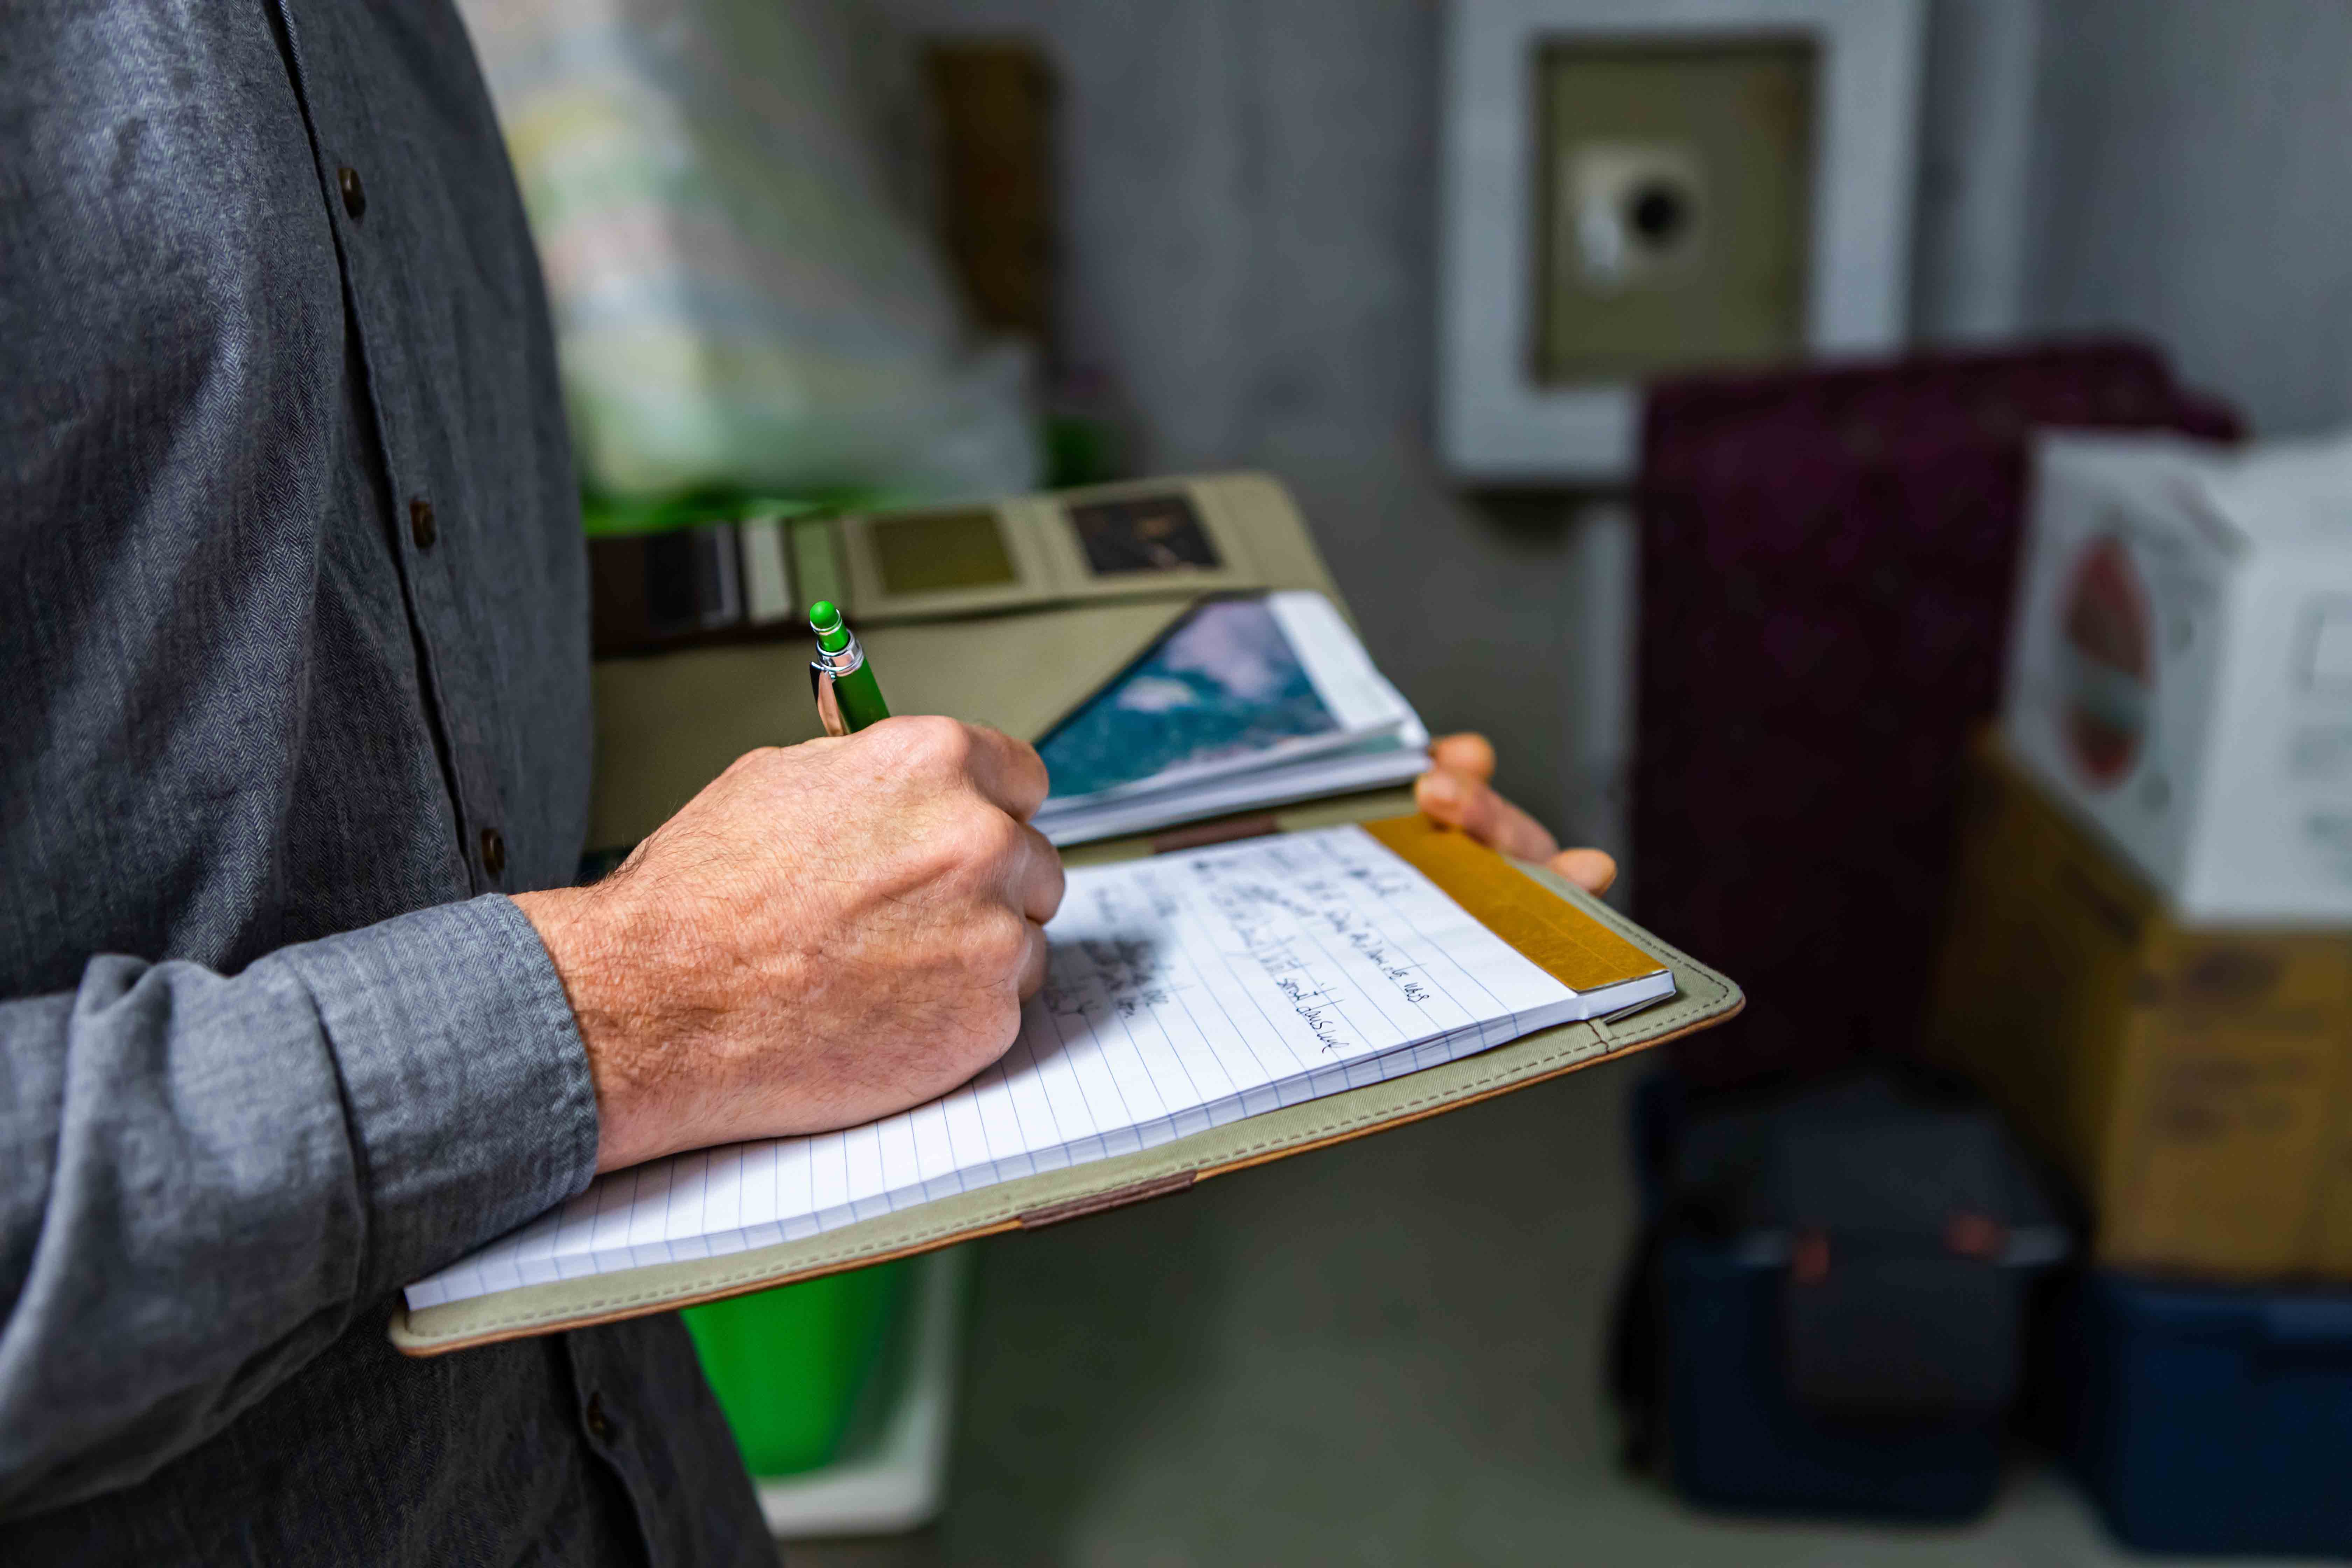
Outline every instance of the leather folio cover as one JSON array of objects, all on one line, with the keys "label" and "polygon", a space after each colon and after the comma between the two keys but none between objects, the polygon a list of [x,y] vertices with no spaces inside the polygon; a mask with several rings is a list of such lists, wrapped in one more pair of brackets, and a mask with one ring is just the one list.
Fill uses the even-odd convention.
[{"label": "leather folio cover", "polygon": [[[1496,933],[1518,944],[1506,907],[1537,888],[1572,904],[1674,972],[1675,996],[1611,1022],[1580,1022],[1547,1029],[1452,1063],[1233,1122],[1141,1152],[996,1184],[789,1243],[709,1259],[654,1266],[522,1289],[394,1315],[389,1335],[402,1352],[420,1356],[659,1311],[912,1255],[991,1234],[1038,1227],[1173,1192],[1203,1179],[1440,1113],[1704,1028],[1736,1015],[1744,1000],[1735,984],[1539,867],[1519,866],[1529,882],[1497,894]],[[1252,477],[1159,482],[1152,491],[1185,490],[1212,521],[1211,548],[1228,567],[1210,584],[1180,538],[1179,568],[1162,591],[1111,599],[1042,594],[1025,605],[962,603],[953,619],[880,616],[859,632],[898,711],[954,711],[1033,737],[1091,693],[1204,592],[1243,587],[1311,587],[1339,598],[1288,500],[1272,481]],[[602,662],[597,670],[599,764],[593,840],[600,848],[635,842],[746,748],[803,739],[816,731],[808,709],[805,640],[797,640]],[[1256,833],[1290,831],[1411,812],[1409,793],[1386,791],[1070,850],[1073,865],[1117,859]],[[1045,502],[1002,502],[1007,514]],[[1076,511],[1085,493],[1052,503]]]}]

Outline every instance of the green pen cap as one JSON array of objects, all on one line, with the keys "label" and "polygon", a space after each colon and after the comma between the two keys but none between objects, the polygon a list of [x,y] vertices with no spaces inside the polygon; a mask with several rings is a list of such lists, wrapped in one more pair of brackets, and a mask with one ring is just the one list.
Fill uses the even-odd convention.
[{"label": "green pen cap", "polygon": [[812,605],[809,615],[809,622],[812,631],[816,635],[820,648],[826,653],[838,653],[849,643],[849,635],[835,605],[829,601],[820,600]]},{"label": "green pen cap", "polygon": [[854,732],[891,716],[871,666],[832,601],[818,601],[811,605],[809,621],[823,656],[816,664],[835,700],[839,722],[846,728],[833,732]]}]

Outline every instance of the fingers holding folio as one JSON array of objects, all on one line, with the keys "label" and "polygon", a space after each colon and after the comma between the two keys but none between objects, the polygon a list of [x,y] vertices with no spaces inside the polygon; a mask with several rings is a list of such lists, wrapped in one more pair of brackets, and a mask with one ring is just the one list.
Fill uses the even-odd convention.
[{"label": "fingers holding folio", "polygon": [[1430,746],[1430,756],[1434,766],[1444,771],[1463,774],[1481,783],[1492,781],[1496,763],[1496,751],[1486,736],[1474,732],[1460,732],[1437,738]]},{"label": "fingers holding folio", "polygon": [[1617,876],[1616,861],[1603,851],[1582,847],[1562,850],[1549,831],[1490,787],[1496,752],[1485,737],[1470,732],[1442,737],[1430,746],[1433,768],[1416,783],[1416,804],[1432,818],[1458,827],[1497,850],[1522,859],[1546,861],[1553,871],[1596,896],[1607,890]]},{"label": "fingers holding folio", "polygon": [[1595,896],[1605,893],[1617,878],[1618,868],[1612,857],[1601,850],[1580,847],[1564,850],[1550,858],[1548,865],[1552,871]]},{"label": "fingers holding folio", "polygon": [[1524,859],[1545,860],[1559,852],[1555,838],[1528,815],[1502,797],[1479,778],[1442,767],[1423,775],[1416,783],[1416,805],[1432,818],[1457,827],[1504,854]]}]

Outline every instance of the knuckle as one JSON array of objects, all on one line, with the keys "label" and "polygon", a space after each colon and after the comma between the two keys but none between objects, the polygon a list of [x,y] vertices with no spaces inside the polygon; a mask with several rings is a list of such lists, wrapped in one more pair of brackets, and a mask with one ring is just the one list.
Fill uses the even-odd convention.
[{"label": "knuckle", "polygon": [[1009,766],[1016,770],[1031,766],[1043,769],[1042,759],[1032,743],[992,727],[984,727],[978,734],[999,751]]},{"label": "knuckle", "polygon": [[903,735],[912,761],[939,771],[960,772],[970,755],[970,739],[964,726],[951,719],[937,716],[917,716],[907,721]]},{"label": "knuckle", "polygon": [[1001,977],[1017,969],[1026,957],[1029,943],[1028,922],[1017,912],[1000,906],[988,911],[977,923],[971,950],[976,963],[990,978]]},{"label": "knuckle", "polygon": [[1011,1047],[1018,1037],[1022,1021],[1021,1005],[1017,998],[1006,994],[993,1000],[989,1010],[990,1022],[987,1027],[987,1042],[992,1060],[1002,1057]]},{"label": "knuckle", "polygon": [[1004,812],[991,805],[983,808],[976,832],[978,842],[986,859],[993,865],[1019,857],[1025,847],[1025,837],[1021,825]]},{"label": "knuckle", "polygon": [[758,777],[774,770],[785,755],[782,747],[762,746],[754,748],[740,754],[723,771],[721,776],[735,775],[745,777]]},{"label": "knuckle", "polygon": [[950,830],[952,857],[957,863],[982,874],[993,872],[1019,844],[1017,826],[1006,814],[974,797],[955,817]]}]

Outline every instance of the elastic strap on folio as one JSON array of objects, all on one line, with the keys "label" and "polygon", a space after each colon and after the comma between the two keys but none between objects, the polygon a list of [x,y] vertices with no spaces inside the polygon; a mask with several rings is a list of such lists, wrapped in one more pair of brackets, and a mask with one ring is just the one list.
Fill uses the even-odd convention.
[{"label": "elastic strap on folio", "polygon": [[1659,961],[1516,868],[1507,859],[1464,834],[1418,814],[1361,824],[1365,831],[1415,868],[1521,954],[1573,990],[1587,991],[1654,973],[1664,968]]}]

